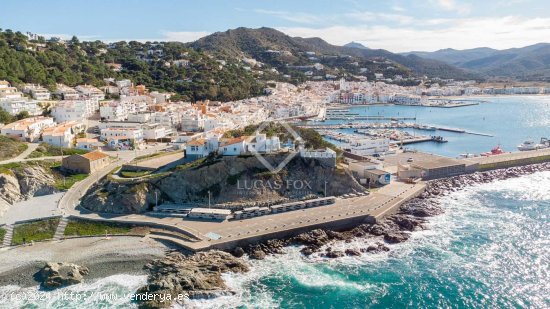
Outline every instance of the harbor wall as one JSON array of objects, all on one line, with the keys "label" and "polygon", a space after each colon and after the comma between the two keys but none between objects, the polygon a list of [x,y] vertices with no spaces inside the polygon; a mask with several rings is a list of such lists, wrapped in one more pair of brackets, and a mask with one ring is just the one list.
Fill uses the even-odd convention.
[{"label": "harbor wall", "polygon": [[201,248],[199,251],[214,249],[225,250],[229,250],[240,246],[241,248],[250,244],[255,244],[267,241],[273,239],[286,239],[318,228],[327,229],[338,231],[344,231],[364,223],[373,224],[377,221],[373,216],[369,215],[354,217],[315,224],[293,228],[288,228],[283,230],[275,231],[260,235],[244,238],[227,241],[213,244],[207,247]]}]

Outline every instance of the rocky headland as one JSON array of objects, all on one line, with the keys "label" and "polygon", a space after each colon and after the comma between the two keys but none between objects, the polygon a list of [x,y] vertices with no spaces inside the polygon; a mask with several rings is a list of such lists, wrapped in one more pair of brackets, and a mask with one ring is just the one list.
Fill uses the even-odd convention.
[{"label": "rocky headland", "polygon": [[[363,224],[344,231],[317,229],[286,239],[273,239],[265,242],[244,247],[236,247],[228,253],[217,251],[203,252],[188,256],[178,252],[171,253],[166,258],[157,260],[145,267],[150,273],[148,283],[140,292],[170,294],[173,300],[182,293],[189,298],[209,298],[230,293],[220,275],[225,272],[248,272],[248,263],[242,257],[246,256],[250,259],[262,259],[271,254],[284,254],[287,246],[301,246],[301,251],[305,258],[315,253],[322,257],[333,259],[345,256],[359,256],[365,254],[375,254],[390,251],[392,245],[408,240],[412,232],[426,228],[427,217],[441,215],[444,211],[439,205],[438,198],[468,186],[530,174],[539,171],[550,171],[550,163],[531,165],[483,172],[430,181],[426,190],[422,195],[402,205],[398,212],[374,224]],[[365,247],[357,249],[348,248],[342,251],[334,248],[330,245],[337,241],[350,242],[354,239],[365,239]],[[148,308],[167,307],[171,304],[149,301],[140,303],[141,307]]]},{"label": "rocky headland", "polygon": [[[338,196],[344,194],[364,191],[363,187],[349,174],[342,169],[331,168],[314,159],[293,158],[278,174],[271,173],[255,156],[240,156],[236,157],[223,157],[204,162],[197,166],[181,165],[162,177],[126,182],[111,178],[104,179],[91,189],[82,200],[82,206],[94,212],[113,213],[140,213],[151,209],[155,202],[155,196],[158,197],[158,203],[207,203],[209,191],[211,193],[212,203],[223,204],[229,207],[254,203],[260,204],[278,202],[306,195],[324,195],[325,182],[330,184],[327,194]],[[277,166],[287,157],[283,155],[272,155],[263,157],[273,166]]]}]

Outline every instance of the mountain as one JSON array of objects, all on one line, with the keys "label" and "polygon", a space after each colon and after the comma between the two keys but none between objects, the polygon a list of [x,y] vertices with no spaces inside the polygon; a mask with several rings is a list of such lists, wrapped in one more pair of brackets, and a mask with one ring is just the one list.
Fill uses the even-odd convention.
[{"label": "mountain", "polygon": [[360,43],[352,41],[353,42],[348,43],[342,46],[346,47],[355,48],[364,49],[368,49],[367,47]]},{"label": "mountain", "polygon": [[498,50],[493,49],[485,47],[470,49],[462,50],[458,50],[450,48],[438,50],[434,52],[429,52],[415,51],[406,53],[402,53],[402,55],[414,55],[419,56],[425,58],[437,60],[456,65],[469,61],[489,56],[498,51]]},{"label": "mountain", "polygon": [[446,49],[433,52],[414,52],[406,53],[406,55],[415,55],[427,59],[443,61],[461,68],[477,72],[486,76],[495,76],[515,78],[523,80],[550,80],[550,43],[540,43],[522,48],[514,48],[502,50],[497,50],[489,48],[481,48],[462,50]]},{"label": "mountain", "polygon": [[374,72],[384,73],[384,76],[408,75],[426,75],[432,77],[463,79],[472,79],[477,77],[476,75],[441,61],[422,58],[415,55],[399,55],[380,49],[369,49],[345,46],[332,45],[319,38],[311,38],[291,37],[277,30],[265,27],[256,29],[240,28],[214,33],[186,45],[199,51],[205,51],[231,57],[250,57],[274,67],[280,71],[287,72],[289,67],[311,65],[318,62],[333,70],[343,70],[352,74],[357,74],[358,68],[354,71],[353,66],[366,68],[369,72],[367,77],[374,78]]}]

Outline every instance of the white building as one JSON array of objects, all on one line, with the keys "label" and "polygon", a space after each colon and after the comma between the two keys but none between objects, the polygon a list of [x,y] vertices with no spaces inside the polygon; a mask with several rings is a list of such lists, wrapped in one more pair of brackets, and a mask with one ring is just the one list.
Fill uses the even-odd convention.
[{"label": "white building", "polygon": [[43,142],[54,146],[68,148],[72,148],[75,142],[75,138],[78,133],[85,131],[85,125],[80,122],[70,121],[68,122],[62,123],[55,126],[49,127],[43,130],[42,135],[42,140]]},{"label": "white building", "polygon": [[98,141],[98,139],[90,138],[80,138],[76,139],[76,148],[79,149],[91,151],[96,150],[104,144]]},{"label": "white building", "polygon": [[10,137],[23,141],[33,142],[38,140],[43,130],[54,125],[53,118],[49,117],[41,117],[35,117],[23,119],[3,126],[0,131],[1,134]]},{"label": "white building", "polygon": [[100,111],[100,115],[101,119],[113,121],[125,121],[128,117],[128,109],[121,102],[117,101],[112,101],[108,102],[102,102],[99,109]]},{"label": "white building", "polygon": [[40,100],[50,100],[51,96],[51,93],[45,88],[39,85],[30,84],[26,84],[22,89],[23,93],[26,93],[31,95],[33,99]]},{"label": "white building", "polygon": [[266,137],[266,134],[257,133],[254,137],[246,141],[246,150],[250,152],[267,153],[272,153],[279,152],[281,148],[280,141],[277,136],[273,136],[269,138]]},{"label": "white building", "polygon": [[151,124],[149,125],[144,125],[142,129],[143,129],[143,138],[146,140],[156,140],[154,141],[168,137],[172,132],[172,130],[158,124]]},{"label": "white building", "polygon": [[75,87],[75,90],[79,92],[85,97],[92,99],[96,99],[98,101],[103,100],[105,99],[105,95],[103,91],[93,86],[89,85],[79,85]]},{"label": "white building", "polygon": [[101,129],[100,134],[101,140],[129,140],[137,142],[143,142],[143,130],[140,128],[130,127],[126,128],[118,127],[116,128],[109,128]]},{"label": "white building", "polygon": [[52,109],[51,115],[55,118],[56,122],[74,121],[78,121],[83,120],[93,115],[99,107],[97,99],[82,99],[80,100],[67,100],[59,101]]},{"label": "white building", "polygon": [[61,84],[57,84],[57,87],[53,94],[55,94],[62,97],[63,100],[76,100],[80,98],[80,93],[74,89],[65,85]]}]

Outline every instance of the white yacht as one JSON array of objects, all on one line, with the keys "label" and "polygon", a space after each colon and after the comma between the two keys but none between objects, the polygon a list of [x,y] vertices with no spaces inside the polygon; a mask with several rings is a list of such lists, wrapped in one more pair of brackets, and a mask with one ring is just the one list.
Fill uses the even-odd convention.
[{"label": "white yacht", "polygon": [[537,144],[532,140],[526,140],[521,144],[517,146],[518,150],[523,151],[527,151],[534,150],[538,149],[538,144]]}]

